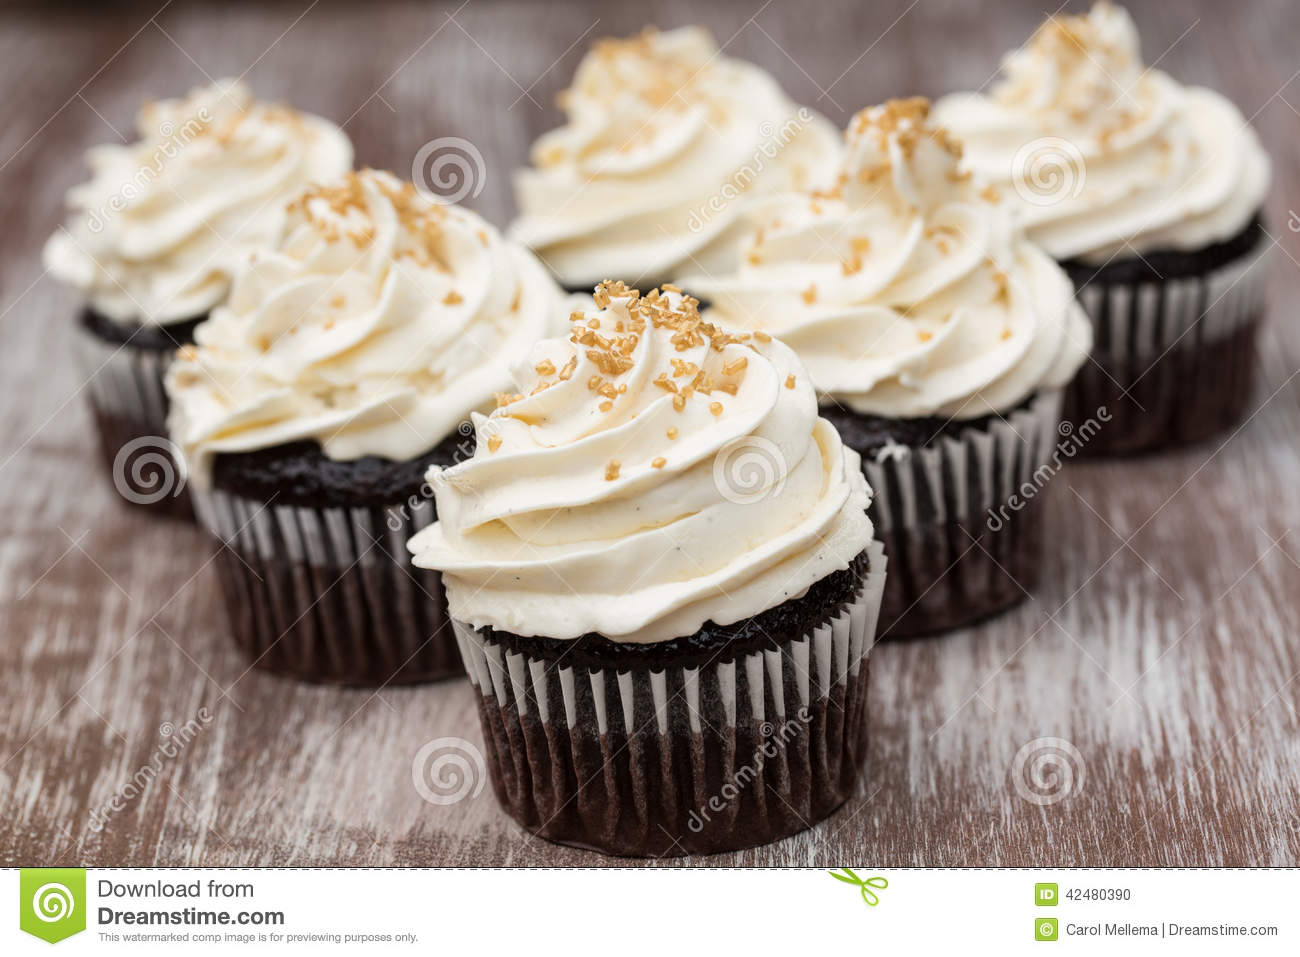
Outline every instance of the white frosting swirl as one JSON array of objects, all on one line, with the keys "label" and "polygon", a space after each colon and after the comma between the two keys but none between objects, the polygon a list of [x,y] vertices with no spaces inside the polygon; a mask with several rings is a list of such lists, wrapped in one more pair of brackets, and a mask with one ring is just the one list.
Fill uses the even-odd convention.
[{"label": "white frosting swirl", "polygon": [[651,29],[629,40],[601,40],[582,61],[572,87],[561,96],[568,123],[542,136],[531,149],[534,168],[518,171],[514,185],[521,214],[512,227],[512,235],[535,250],[568,287],[588,286],[610,275],[658,282],[694,264],[709,271],[734,265],[736,226],[745,202],[756,194],[826,185],[839,159],[839,145],[833,128],[822,116],[792,103],[772,77],[752,64],[721,56],[711,36],[700,27],[688,27],[660,33]]},{"label": "white frosting swirl", "polygon": [[439,521],[409,542],[417,565],[442,571],[452,616],[476,627],[489,626],[524,635],[569,639],[593,632],[621,642],[656,642],[694,633],[707,621],[731,624],[804,594],[812,584],[847,565],[873,538],[866,512],[870,494],[856,453],[843,447],[833,426],[818,417],[815,395],[793,351],[768,337],[732,336],[700,320],[695,301],[672,292],[635,299],[620,282],[597,289],[600,311],[577,315],[571,336],[539,343],[520,375],[526,392],[476,423],[480,442],[474,457],[447,470],[431,469]]},{"label": "white frosting swirl", "polygon": [[473,410],[490,407],[494,392],[511,387],[509,367],[538,339],[563,328],[564,298],[546,270],[526,250],[504,241],[493,227],[468,210],[435,202],[389,174],[366,170],[325,186],[313,187],[290,205],[285,235],[278,247],[260,252],[237,278],[228,302],[196,329],[197,346],[180,349],[166,380],[172,407],[169,426],[198,481],[206,483],[214,454],[265,448],[300,439],[317,439],[328,457],[346,461],[370,454],[401,462],[426,452],[453,431]]},{"label": "white frosting swirl", "polygon": [[1091,348],[1091,329],[1062,270],[1021,232],[997,196],[958,169],[960,149],[942,128],[927,124],[928,102],[917,99],[892,102],[860,112],[849,125],[847,154],[837,187],[827,192],[779,198],[767,205],[746,245],[743,265],[732,276],[681,280],[714,304],[707,316],[737,328],[765,330],[797,351],[820,392],[860,413],[896,417],[972,418],[1015,408],[1037,389],[1063,385],[1073,376]]},{"label": "white frosting swirl", "polygon": [[1103,1],[1084,16],[1050,18],[1024,48],[1004,58],[1004,78],[989,95],[957,94],[937,102],[934,115],[963,142],[969,169],[1001,186],[1019,208],[1031,237],[1060,260],[1077,258],[1096,263],[1162,250],[1194,250],[1232,237],[1246,227],[1261,207],[1270,180],[1270,163],[1255,133],[1230,101],[1208,89],[1182,86],[1160,70],[1143,67],[1136,28],[1125,10]]},{"label": "white frosting swirl", "polygon": [[336,178],[352,167],[352,146],[343,131],[323,119],[255,101],[242,82],[226,80],[192,92],[189,97],[144,104],[137,119],[138,142],[127,145],[102,145],[87,152],[92,179],[67,193],[73,219],[51,237],[44,248],[44,264],[53,275],[82,292],[96,312],[124,324],[164,325],[201,317],[225,299],[234,272],[252,250],[276,240],[283,223],[285,203],[309,183]]}]

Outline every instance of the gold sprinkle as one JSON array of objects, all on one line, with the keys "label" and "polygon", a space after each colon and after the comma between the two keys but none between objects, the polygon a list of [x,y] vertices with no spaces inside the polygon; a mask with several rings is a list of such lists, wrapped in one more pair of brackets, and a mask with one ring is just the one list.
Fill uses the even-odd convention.
[{"label": "gold sprinkle", "polygon": [[802,294],[802,298],[805,303],[811,305],[816,301],[817,294],[815,284],[811,284]]},{"label": "gold sprinkle", "polygon": [[796,384],[796,378],[794,374],[789,374],[785,381],[785,387],[788,389],[794,389]]},{"label": "gold sprinkle", "polygon": [[559,372],[558,377],[561,381],[567,381],[576,369],[578,362],[577,356],[571,356],[569,360]]},{"label": "gold sprinkle", "polygon": [[592,375],[587,382],[587,389],[594,392],[598,390],[603,381],[600,375]]},{"label": "gold sprinkle", "polygon": [[459,304],[464,301],[463,297],[457,292],[454,290],[450,290],[442,300],[443,304],[451,306]]},{"label": "gold sprinkle", "polygon": [[1011,338],[1013,334],[1012,333],[1011,329],[1007,328],[1002,331],[1001,335],[1001,339],[1005,341]]},{"label": "gold sprinkle", "polygon": [[715,416],[720,416],[723,410],[723,406],[721,402],[715,401],[710,403],[709,410]]},{"label": "gold sprinkle", "polygon": [[980,198],[990,203],[999,203],[1001,199],[1001,195],[998,189],[992,184],[988,184],[979,193]]},{"label": "gold sprinkle", "polygon": [[668,440],[675,440],[678,436],[679,433],[677,427],[670,427],[666,433]]},{"label": "gold sprinkle", "polygon": [[761,330],[753,333],[754,339],[763,343],[767,343],[772,341],[771,335]]},{"label": "gold sprinkle", "polygon": [[613,403],[612,401],[608,399],[600,403],[599,408],[601,412],[608,412],[612,409]]},{"label": "gold sprinkle", "polygon": [[489,437],[487,444],[490,452],[494,452],[498,450],[502,443],[502,436],[494,434]]},{"label": "gold sprinkle", "polygon": [[619,477],[621,466],[618,461],[610,461],[606,467],[605,472],[605,481],[611,481],[615,480]]},{"label": "gold sprinkle", "polygon": [[660,469],[666,465],[666,458],[659,456],[654,459],[651,464],[653,468]]},{"label": "gold sprinkle", "polygon": [[680,294],[682,293],[681,288],[673,284],[665,283],[661,287],[664,292],[668,292]]},{"label": "gold sprinkle", "polygon": [[931,332],[923,330],[918,330],[917,335],[918,339],[922,342],[930,341],[934,336]]},{"label": "gold sprinkle", "polygon": [[675,411],[680,412],[684,410],[686,403],[686,396],[681,394],[676,394],[673,398],[673,407]]},{"label": "gold sprinkle", "polygon": [[344,295],[340,294],[333,297],[330,301],[330,306],[334,308],[340,308],[345,304],[346,300]]},{"label": "gold sprinkle", "polygon": [[555,374],[556,370],[553,362],[549,359],[545,359],[534,366],[536,373],[543,376]]},{"label": "gold sprinkle", "polygon": [[732,361],[724,364],[721,371],[726,375],[735,375],[744,370],[747,366],[747,357],[742,356]]}]

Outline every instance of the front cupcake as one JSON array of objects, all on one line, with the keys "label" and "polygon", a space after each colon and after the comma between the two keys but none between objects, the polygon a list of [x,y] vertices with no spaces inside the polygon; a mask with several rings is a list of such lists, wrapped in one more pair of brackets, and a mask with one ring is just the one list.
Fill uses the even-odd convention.
[{"label": "front cupcake", "polygon": [[619,282],[597,287],[597,310],[574,314],[571,336],[539,343],[520,374],[523,389],[489,416],[474,419],[480,444],[471,460],[429,471],[441,519],[409,542],[417,566],[441,571],[468,670],[477,689],[493,784],[501,803],[524,827],[552,840],[628,855],[707,853],[761,844],[797,832],[830,814],[852,791],[865,755],[865,676],[886,569],[865,510],[871,495],[854,454],[818,414],[814,391],[794,353],[768,337],[736,336],[700,319],[695,300],[672,291],[639,296]]},{"label": "front cupcake", "polygon": [[1130,453],[1205,439],[1239,421],[1249,401],[1253,381],[1255,333],[1264,309],[1266,270],[1258,265],[1271,247],[1259,218],[1270,179],[1270,163],[1250,125],[1227,99],[1208,89],[1182,86],[1162,71],[1143,66],[1135,27],[1125,10],[1103,1],[1084,16],[1050,18],[1023,49],[1004,59],[1004,80],[989,94],[950,95],[936,105],[936,116],[964,142],[969,169],[999,185],[1005,200],[1019,211],[1031,236],[1066,267],[1096,328],[1096,351],[1067,400],[1067,418],[1080,423],[1106,406],[1114,420],[1087,448],[1092,453]]},{"label": "front cupcake", "polygon": [[310,189],[290,204],[283,241],[255,255],[228,298],[196,332],[197,347],[182,348],[167,377],[172,437],[185,455],[199,520],[226,545],[217,556],[235,637],[259,667],[320,681],[365,684],[416,681],[460,672],[438,576],[406,569],[404,543],[435,517],[422,477],[431,464],[447,465],[472,449],[471,411],[492,406],[494,393],[511,388],[508,364],[563,323],[563,296],[540,264],[470,211],[433,202],[388,174],[368,170]]},{"label": "front cupcake", "polygon": [[706,317],[733,327],[777,336],[799,354],[824,402],[823,412],[860,456],[874,496],[871,515],[891,563],[881,627],[884,635],[919,634],[967,624],[1019,600],[1036,579],[1039,533],[1035,508],[1017,509],[1002,522],[985,521],[1018,494],[1052,455],[1063,387],[1074,375],[1090,349],[1089,325],[1073,299],[1070,281],[1048,255],[1026,239],[995,195],[957,167],[962,150],[943,129],[928,123],[928,102],[912,98],[859,112],[846,131],[847,154],[837,187],[824,193],[785,197],[769,203],[745,246],[744,265],[732,276],[688,280],[714,305]]},{"label": "front cupcake", "polygon": [[568,288],[588,288],[611,274],[650,284],[660,282],[693,265],[712,272],[734,262],[736,228],[742,209],[754,195],[821,185],[832,176],[839,157],[836,131],[823,117],[790,101],[773,78],[752,64],[722,56],[705,29],[690,26],[661,33],[651,28],[628,40],[601,40],[581,63],[572,86],[560,96],[567,123],[541,137],[532,148],[533,167],[516,173],[515,189],[520,215],[511,228],[512,236],[535,250]]},{"label": "front cupcake", "polygon": [[175,349],[193,341],[194,326],[227,297],[233,274],[253,250],[276,239],[283,225],[285,202],[313,181],[336,178],[351,168],[353,148],[344,133],[326,120],[254,100],[244,84],[228,80],[192,92],[187,98],[148,103],[140,110],[134,144],[97,146],[86,156],[93,178],[68,192],[71,220],[47,241],[43,258],[49,272],[81,293],[85,301],[75,339],[105,457],[126,500],[173,513],[188,513],[188,500],[149,485],[150,474],[136,472],[134,453],[166,453],[166,400],[162,380]]}]

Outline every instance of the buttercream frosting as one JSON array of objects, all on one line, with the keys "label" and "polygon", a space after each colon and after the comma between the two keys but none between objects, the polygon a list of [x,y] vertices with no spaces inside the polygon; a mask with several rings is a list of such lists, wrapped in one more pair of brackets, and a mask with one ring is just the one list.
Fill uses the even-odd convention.
[{"label": "buttercream frosting", "polygon": [[596,309],[574,314],[571,335],[540,342],[517,374],[523,389],[488,416],[475,416],[479,445],[473,457],[450,468],[430,470],[439,521],[410,540],[415,565],[441,570],[452,616],[475,627],[489,626],[522,635],[570,639],[592,632],[620,642],[656,642],[694,633],[707,621],[729,625],[801,595],[815,582],[847,566],[873,538],[866,510],[870,495],[857,456],[817,412],[816,396],[794,352],[766,335],[731,334],[700,318],[695,300],[672,290],[640,297],[618,282],[597,287]]},{"label": "buttercream frosting", "polygon": [[1262,205],[1270,177],[1270,163],[1255,133],[1233,104],[1213,90],[1180,84],[1164,72],[1143,65],[1136,28],[1125,10],[1103,1],[1084,16],[1051,16],[1025,47],[1004,58],[1002,79],[987,95],[966,93],[947,97],[936,103],[935,116],[964,143],[968,168],[1004,188],[1008,201],[1017,206],[1031,237],[1060,260],[1079,258],[1096,264],[1162,250],[1194,250],[1233,237],[1249,224]]},{"label": "buttercream frosting", "polygon": [[473,410],[491,407],[494,393],[511,388],[510,366],[539,339],[564,327],[565,299],[550,276],[529,252],[503,239],[493,227],[471,211],[434,201],[387,173],[365,170],[307,191],[288,206],[285,236],[277,246],[258,252],[236,280],[228,301],[195,329],[197,346],[180,349],[166,379],[172,405],[169,426],[197,481],[207,482],[213,455],[271,447],[300,439],[316,439],[328,457],[345,461],[372,454],[400,462],[424,453],[452,432]]},{"label": "buttercream frosting", "polygon": [[352,146],[345,133],[327,120],[255,100],[242,82],[225,79],[182,98],[146,103],[137,115],[137,142],[96,146],[86,156],[93,178],[69,191],[70,221],[47,240],[43,258],[47,270],[82,293],[97,312],[122,324],[165,325],[202,317],[226,297],[233,274],[250,251],[275,240],[283,226],[285,202],[311,182],[335,179],[352,167]]},{"label": "buttercream frosting", "polygon": [[765,330],[796,350],[822,396],[863,413],[899,418],[934,416],[967,419],[1015,408],[1038,389],[1062,386],[1073,376],[1091,348],[1091,328],[1075,300],[1069,279],[1049,256],[1027,239],[999,194],[959,168],[961,147],[943,128],[930,123],[925,99],[896,100],[858,113],[846,132],[846,157],[835,188],[823,192],[781,197],[766,203],[744,245],[742,264],[733,275],[682,279],[713,305],[707,317],[737,328]]},{"label": "buttercream frosting", "polygon": [[704,269],[724,268],[733,261],[737,222],[749,198],[766,193],[824,185],[838,162],[838,140],[832,125],[816,112],[794,104],[769,74],[750,63],[721,55],[709,33],[698,26],[662,32],[650,29],[628,40],[602,40],[583,58],[571,87],[560,96],[567,122],[539,139],[531,151],[532,167],[517,172],[514,183],[520,215],[511,228],[513,236],[536,251],[568,287],[589,286],[609,276],[651,281],[666,279],[693,263]]}]

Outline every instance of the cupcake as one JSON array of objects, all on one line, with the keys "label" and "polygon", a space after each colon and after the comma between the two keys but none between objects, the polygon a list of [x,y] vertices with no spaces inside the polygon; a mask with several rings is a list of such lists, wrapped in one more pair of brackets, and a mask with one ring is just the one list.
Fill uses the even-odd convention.
[{"label": "cupcake", "polygon": [[731,327],[776,335],[798,353],[842,439],[859,453],[874,496],[871,517],[891,563],[882,616],[882,635],[914,635],[962,626],[1018,601],[1036,580],[1041,532],[1035,507],[1003,508],[1025,498],[1024,483],[1038,480],[1054,454],[1063,391],[1090,350],[1090,330],[1063,271],[1017,227],[1006,204],[959,167],[961,148],[943,129],[928,123],[928,102],[911,98],[861,111],[848,126],[846,159],[833,190],[775,199],[765,206],[745,244],[743,264],[733,275],[689,280],[713,305],[705,318]]},{"label": "cupcake", "polygon": [[234,637],[260,668],[318,681],[368,685],[419,681],[461,672],[438,575],[408,568],[404,543],[435,516],[422,476],[432,464],[448,465],[473,449],[467,415],[492,406],[494,393],[511,388],[509,364],[563,322],[563,295],[540,263],[470,211],[434,202],[389,174],[367,170],[307,190],[288,206],[283,240],[259,252],[236,278],[228,301],[195,330],[196,346],[182,347],[167,376],[171,436],[184,455],[199,521],[224,544],[217,557]]},{"label": "cupcake", "polygon": [[539,343],[518,375],[523,388],[489,416],[474,418],[479,443],[473,457],[449,469],[430,469],[440,520],[409,542],[416,566],[442,572],[464,660],[478,695],[491,779],[500,804],[525,828],[551,840],[622,855],[674,855],[732,850],[780,839],[827,817],[853,790],[865,757],[867,666],[886,568],[865,512],[870,494],[855,455],[817,413],[815,394],[794,353],[769,337],[731,334],[700,319],[696,300],[672,290],[639,296],[620,282],[598,286],[595,310],[575,315],[571,335]]},{"label": "cupcake", "polygon": [[1270,177],[1270,163],[1255,134],[1234,105],[1210,89],[1183,86],[1161,71],[1143,65],[1135,27],[1124,9],[1100,2],[1085,16],[1051,17],[1024,48],[1004,59],[1002,81],[988,94],[953,95],[936,104],[936,117],[964,142],[967,167],[997,185],[1005,201],[1020,212],[1029,235],[1065,266],[1095,327],[1096,351],[1067,397],[1067,419],[1080,424],[1105,408],[1112,420],[1085,448],[1088,453],[1133,453],[1205,439],[1239,422],[1249,401],[1254,377],[1254,340],[1264,308],[1266,272],[1260,264],[1271,247],[1260,219]]},{"label": "cupcake", "polygon": [[253,250],[274,239],[282,228],[285,202],[312,181],[335,178],[351,168],[353,148],[344,133],[326,120],[255,101],[244,84],[227,79],[182,98],[144,104],[137,119],[138,142],[95,147],[86,156],[93,178],[68,192],[71,220],[48,240],[43,255],[46,270],[78,291],[85,301],[73,339],[82,365],[103,454],[125,499],[160,511],[186,515],[190,509],[166,439],[163,375],[177,347],[192,343],[196,325],[227,297],[235,270]]},{"label": "cupcake", "polygon": [[572,86],[559,97],[567,123],[541,137],[531,149],[532,168],[519,171],[513,180],[520,215],[511,228],[512,237],[533,249],[569,289],[586,289],[612,274],[648,284],[663,281],[693,265],[711,272],[731,265],[741,210],[755,195],[821,185],[833,175],[838,158],[837,132],[821,115],[792,103],[773,78],[757,66],[721,55],[708,31],[696,26],[662,32],[649,28],[629,40],[601,40],[582,60]]}]

